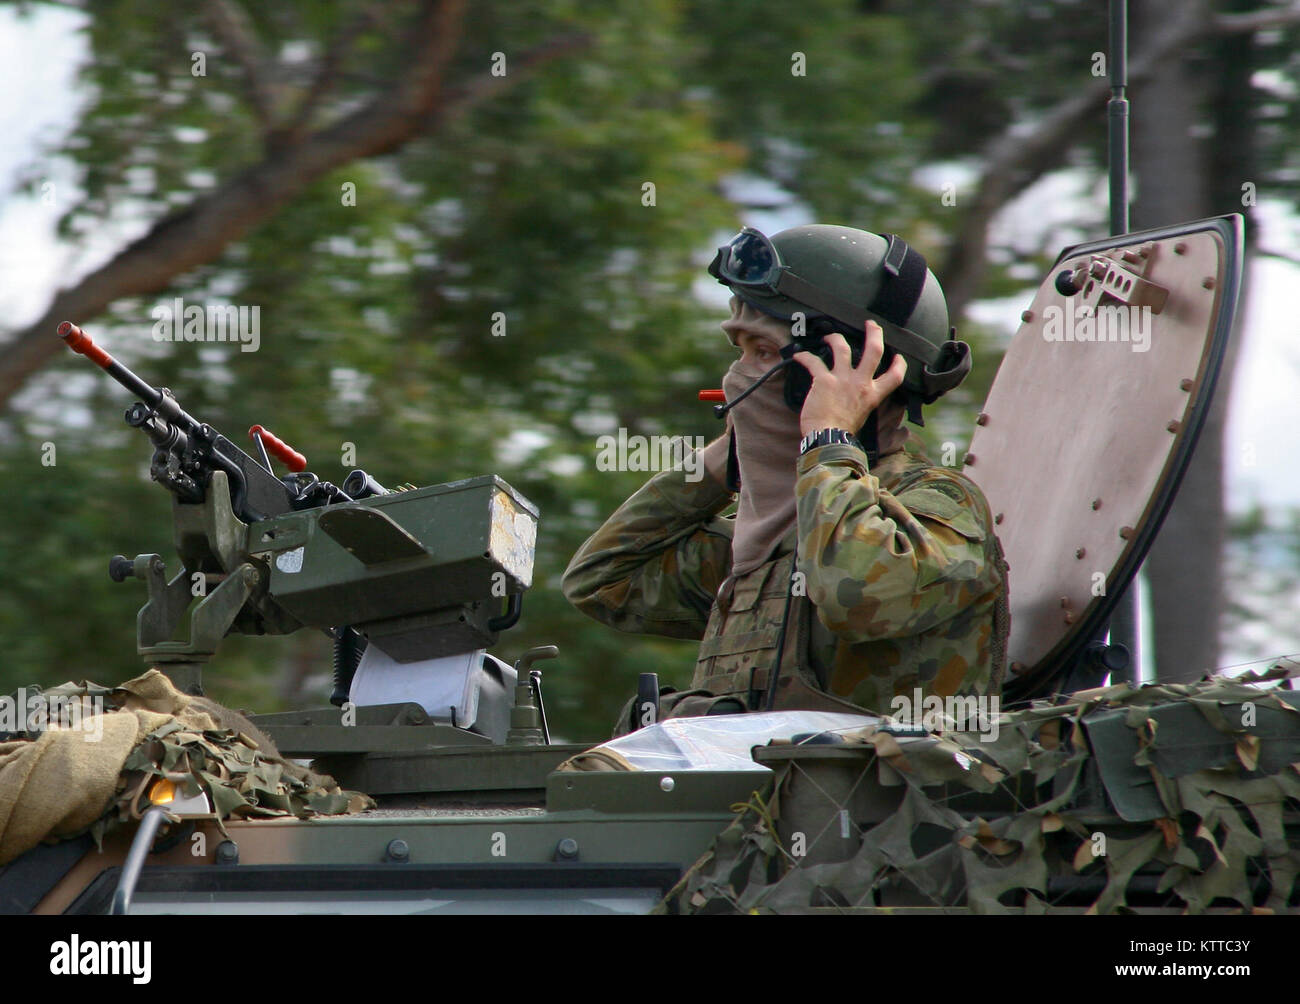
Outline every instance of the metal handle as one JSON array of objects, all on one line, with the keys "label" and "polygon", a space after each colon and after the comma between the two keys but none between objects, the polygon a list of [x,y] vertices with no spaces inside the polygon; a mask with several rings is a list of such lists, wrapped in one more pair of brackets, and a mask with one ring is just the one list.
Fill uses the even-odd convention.
[{"label": "metal handle", "polygon": [[512,594],[509,598],[507,611],[502,615],[490,619],[487,624],[488,630],[495,633],[509,629],[517,623],[521,615],[522,609],[522,594]]},{"label": "metal handle", "polygon": [[633,730],[658,722],[660,718],[659,685],[657,673],[641,673],[638,678],[637,693],[633,708],[631,725]]},{"label": "metal handle", "polygon": [[307,464],[306,456],[298,452],[260,425],[255,425],[249,428],[250,438],[257,442],[259,438],[269,452],[286,465],[290,471],[297,473],[305,471]]},{"label": "metal handle", "polygon": [[143,815],[124,864],[114,893],[109,912],[110,915],[126,915],[129,911],[132,898],[146,858],[153,844],[155,835],[166,814],[166,810],[161,806],[151,806]]}]

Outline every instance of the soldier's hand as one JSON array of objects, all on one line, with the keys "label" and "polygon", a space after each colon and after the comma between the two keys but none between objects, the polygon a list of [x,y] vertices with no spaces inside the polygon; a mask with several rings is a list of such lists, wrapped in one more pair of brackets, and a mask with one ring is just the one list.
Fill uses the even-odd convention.
[{"label": "soldier's hand", "polygon": [[851,352],[845,337],[837,332],[826,337],[825,342],[831,348],[834,364],[833,370],[813,353],[805,351],[794,354],[793,359],[807,369],[813,381],[800,415],[801,432],[805,435],[827,428],[836,428],[856,433],[874,410],[903,384],[908,361],[898,353],[888,369],[878,377],[873,376],[884,352],[883,330],[875,321],[866,321],[864,351],[857,367],[851,366]]}]

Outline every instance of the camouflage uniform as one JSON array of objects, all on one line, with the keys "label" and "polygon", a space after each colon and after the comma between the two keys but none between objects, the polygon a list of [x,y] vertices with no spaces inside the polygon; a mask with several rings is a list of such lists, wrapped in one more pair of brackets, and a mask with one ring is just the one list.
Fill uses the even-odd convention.
[{"label": "camouflage uniform", "polygon": [[961,473],[932,465],[912,441],[868,470],[867,456],[854,446],[835,444],[815,448],[798,460],[797,524],[766,563],[741,577],[730,576],[733,519],[720,515],[734,497],[710,476],[691,484],[681,470],[660,472],[613,514],[575,555],[563,579],[564,594],[584,613],[621,630],[703,640],[690,693],[677,696],[671,714],[703,714],[722,696],[739,698],[752,708],[776,660],[797,538],[797,565],[775,706],[808,708],[889,711],[891,697],[921,688],[926,695],[985,694],[1000,690],[1007,632],[1006,569],[987,502],[977,487]]}]

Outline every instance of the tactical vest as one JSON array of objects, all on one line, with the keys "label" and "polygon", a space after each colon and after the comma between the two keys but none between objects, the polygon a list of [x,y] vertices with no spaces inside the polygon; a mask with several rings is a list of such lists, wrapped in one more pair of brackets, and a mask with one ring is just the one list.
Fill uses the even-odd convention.
[{"label": "tactical vest", "polygon": [[[820,655],[834,650],[837,659],[856,657],[820,621],[809,598],[791,591],[795,537],[793,531],[784,543],[788,552],[742,576],[727,578],[718,591],[700,647],[690,692],[672,695],[664,716],[708,714],[719,700],[739,701],[748,710],[764,710],[785,622],[785,633],[772,708],[863,712],[863,708],[828,692],[833,667],[820,664]],[[1004,588],[994,605],[991,644],[992,669],[987,693],[1000,694],[1009,632],[1009,602]],[[993,559],[1006,575],[1006,564],[999,539],[992,535]],[[903,490],[916,476],[906,478],[895,490]]]},{"label": "tactical vest", "polygon": [[[861,712],[861,708],[824,692],[826,668],[812,665],[813,634],[825,632],[806,596],[790,594],[795,555],[792,551],[740,577],[728,577],[719,590],[702,640],[692,683],[692,692],[706,692],[716,697],[738,699],[750,710],[765,710],[789,598],[789,612],[773,708]],[[686,701],[673,708],[673,714],[699,714],[698,701]]]},{"label": "tactical vest", "polygon": [[[721,702],[739,702],[747,711],[765,710],[782,630],[795,555],[792,551],[738,578],[728,578],[719,590],[702,641],[690,691],[674,694],[665,702],[663,717],[709,714]],[[819,621],[808,597],[792,594],[772,708],[856,712],[867,710],[826,691],[831,668],[817,664],[816,654],[835,647],[827,642],[835,636]],[[1000,693],[1009,627],[1009,604],[1004,592],[996,601],[993,618],[992,665],[989,693]],[[997,562],[1005,565],[999,540],[994,537]]]}]

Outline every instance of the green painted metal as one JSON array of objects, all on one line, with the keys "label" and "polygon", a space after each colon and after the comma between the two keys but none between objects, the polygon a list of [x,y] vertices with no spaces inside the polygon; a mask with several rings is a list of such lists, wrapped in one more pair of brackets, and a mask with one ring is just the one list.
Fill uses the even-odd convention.
[{"label": "green painted metal", "polygon": [[669,772],[557,772],[549,777],[547,783],[547,808],[550,813],[598,814],[604,816],[633,816],[652,819],[701,815],[731,821],[731,806],[748,801],[753,792],[770,786],[771,774],[764,771],[729,772],[693,770]]},{"label": "green painted metal", "polygon": [[370,520],[368,531],[340,519],[332,507],[304,511],[260,522],[248,529],[247,552],[265,555],[271,565],[270,591],[276,603],[306,625],[323,626],[381,621],[482,602],[521,591],[531,583],[531,554],[525,566],[503,544],[493,525],[502,512],[535,524],[536,509],[498,477],[487,476],[367,499],[346,506],[376,510],[383,521]]},{"label": "green painted metal", "polygon": [[[363,756],[328,756],[320,759],[320,766],[344,786],[366,792],[382,800],[385,796],[427,794],[457,795],[464,801],[480,800],[485,792],[511,794],[520,803],[541,805],[550,773],[564,760],[589,748],[589,744],[562,744],[521,747],[457,744],[449,741],[440,748],[411,751],[370,752]],[[465,732],[444,727],[437,735],[450,741],[449,731]]]}]

